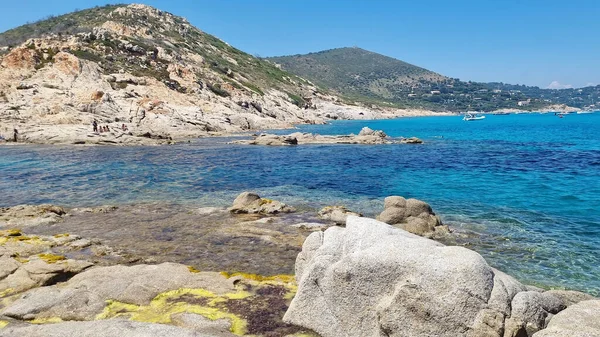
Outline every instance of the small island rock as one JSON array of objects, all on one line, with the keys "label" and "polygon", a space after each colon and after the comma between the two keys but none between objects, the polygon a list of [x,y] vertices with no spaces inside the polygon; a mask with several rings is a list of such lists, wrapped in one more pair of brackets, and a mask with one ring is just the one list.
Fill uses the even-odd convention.
[{"label": "small island rock", "polygon": [[384,204],[384,211],[376,218],[378,220],[403,229],[414,234],[431,237],[431,236],[447,234],[449,231],[448,227],[443,225],[440,218],[434,213],[430,205],[420,200],[414,199],[408,199],[398,196],[390,196],[385,199]]},{"label": "small island rock", "polygon": [[228,208],[230,212],[236,214],[269,214],[288,213],[295,212],[294,208],[278,201],[275,201],[270,199],[262,198],[255,193],[249,192],[242,192],[234,201],[232,207]]}]

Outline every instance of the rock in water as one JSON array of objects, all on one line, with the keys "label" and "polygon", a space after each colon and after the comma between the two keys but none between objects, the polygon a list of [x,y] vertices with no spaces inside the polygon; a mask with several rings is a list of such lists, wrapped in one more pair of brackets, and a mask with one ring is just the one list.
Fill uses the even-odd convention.
[{"label": "rock in water", "polygon": [[424,143],[423,140],[420,139],[416,137],[412,137],[408,138],[404,138],[400,140],[400,143],[405,144],[422,144]]},{"label": "rock in water", "polygon": [[430,205],[422,201],[415,199],[408,199],[398,196],[390,196],[385,199],[384,204],[384,211],[376,218],[378,220],[418,235],[430,237],[436,235],[442,235],[449,232],[448,227],[443,225],[440,218],[434,213]]},{"label": "rock in water", "polygon": [[229,211],[236,214],[267,214],[290,213],[295,211],[294,208],[278,201],[275,201],[270,199],[262,198],[255,193],[249,192],[242,192],[234,201],[232,207],[229,208]]},{"label": "rock in water", "polygon": [[[506,325],[506,317],[511,317],[513,301],[520,293],[527,292],[527,288],[511,277],[490,267],[480,255],[466,248],[446,246],[372,219],[349,216],[345,228],[332,227],[323,232],[312,233],[306,240],[296,262],[296,276],[299,286],[297,293],[284,317],[284,321],[311,329],[325,337],[386,336],[499,336],[518,336],[525,331],[509,330],[513,326],[533,328],[540,318],[550,316],[558,299],[549,294],[535,295],[521,295],[518,324]],[[536,312],[535,317],[527,316],[528,312]],[[535,300],[524,300],[534,296]],[[394,200],[402,204],[401,199]]]},{"label": "rock in water", "polygon": [[387,136],[387,134],[381,130],[373,130],[368,127],[363,127],[365,128],[362,128],[358,135],[361,136],[374,136],[382,138],[386,138]]},{"label": "rock in water", "polygon": [[596,337],[600,336],[600,300],[590,300],[581,302],[571,306],[558,314],[551,319],[546,329],[534,334],[533,337]]},{"label": "rock in water", "polygon": [[352,215],[357,216],[362,216],[362,214],[356,213],[349,210],[343,206],[326,206],[318,212],[318,216],[320,219],[334,222],[337,225],[345,225],[348,216]]}]

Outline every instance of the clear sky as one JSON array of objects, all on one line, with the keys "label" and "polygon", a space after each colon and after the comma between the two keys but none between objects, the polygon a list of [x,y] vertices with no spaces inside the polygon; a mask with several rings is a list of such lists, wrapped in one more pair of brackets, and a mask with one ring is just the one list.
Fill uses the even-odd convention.
[{"label": "clear sky", "polygon": [[[447,76],[476,81],[492,81],[548,87],[554,81],[553,87],[570,86],[577,87],[600,83],[600,0],[344,0],[146,0],[139,1],[187,18],[194,25],[249,53],[262,56],[274,56],[306,53],[339,47],[356,46],[393,57],[438,72]],[[0,15],[0,32],[48,16],[115,2],[103,0],[30,0],[12,1],[2,0]]]}]

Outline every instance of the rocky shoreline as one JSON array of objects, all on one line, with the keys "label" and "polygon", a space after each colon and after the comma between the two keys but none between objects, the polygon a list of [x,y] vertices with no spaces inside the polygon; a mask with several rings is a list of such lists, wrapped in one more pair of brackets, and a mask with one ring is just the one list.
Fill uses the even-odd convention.
[{"label": "rocky shoreline", "polygon": [[600,300],[581,292],[543,289],[525,285],[488,265],[478,253],[462,247],[447,246],[427,238],[440,239],[454,234],[425,202],[395,196],[386,198],[383,212],[374,220],[340,206],[326,207],[317,214],[304,214],[285,204],[247,192],[238,196],[230,208],[183,208],[148,205],[65,209],[54,205],[20,206],[0,209],[0,336],[104,336],[112,331],[121,336],[370,336],[384,332],[389,336],[599,336],[600,330],[596,319],[600,312]]}]

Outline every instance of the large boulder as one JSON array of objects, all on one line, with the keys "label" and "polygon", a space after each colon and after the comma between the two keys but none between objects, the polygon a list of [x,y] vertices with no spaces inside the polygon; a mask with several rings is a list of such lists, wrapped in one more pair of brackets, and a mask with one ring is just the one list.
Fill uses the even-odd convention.
[{"label": "large boulder", "polygon": [[232,207],[228,208],[230,212],[236,214],[267,214],[290,213],[295,211],[294,208],[278,201],[270,200],[272,199],[261,198],[258,194],[250,192],[242,192],[234,201]]},{"label": "large boulder", "polygon": [[398,196],[391,196],[384,199],[384,211],[376,218],[378,220],[418,235],[430,237],[445,234],[449,232],[448,227],[443,225],[441,220],[433,211],[430,205],[420,200],[414,199],[408,199]]},{"label": "large boulder", "polygon": [[463,247],[447,246],[372,219],[349,216],[345,227],[332,227],[323,232],[312,233],[306,240],[296,262],[297,293],[284,317],[284,321],[311,329],[325,337],[378,336],[520,336],[505,321],[514,313],[519,315],[519,324],[533,329],[544,312],[554,312],[560,300],[549,294],[531,299],[528,293],[520,296],[518,313],[512,309],[513,300],[528,289],[513,278],[490,267],[479,254]]},{"label": "large boulder", "polygon": [[333,222],[337,225],[345,225],[346,223],[347,217],[351,215],[356,216],[362,216],[362,214],[350,211],[346,207],[342,206],[327,206],[322,209],[317,214],[320,219]]},{"label": "large boulder", "polygon": [[600,337],[600,299],[580,302],[571,306],[553,317],[548,324],[547,328],[534,334],[533,337]]}]

